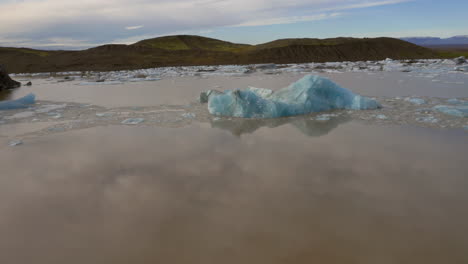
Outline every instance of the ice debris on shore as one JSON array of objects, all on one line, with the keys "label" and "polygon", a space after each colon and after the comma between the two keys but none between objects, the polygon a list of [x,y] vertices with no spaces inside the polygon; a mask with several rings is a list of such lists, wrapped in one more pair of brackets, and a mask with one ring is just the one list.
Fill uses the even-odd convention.
[{"label": "ice debris on shore", "polygon": [[287,87],[274,92],[268,89],[254,88],[249,88],[245,90],[228,90],[223,93],[211,91],[205,92],[200,98],[208,98],[208,109],[211,114],[218,116],[226,116],[246,118],[274,118],[307,114],[309,113],[327,111],[335,109],[343,109],[360,110],[381,108],[381,105],[375,100],[355,94],[349,90],[343,88],[326,78],[314,75],[308,75]]},{"label": "ice debris on shore", "polygon": [[29,94],[21,98],[14,100],[4,101],[0,102],[0,110],[9,110],[16,109],[27,108],[31,105],[35,103],[35,95],[33,94]]}]

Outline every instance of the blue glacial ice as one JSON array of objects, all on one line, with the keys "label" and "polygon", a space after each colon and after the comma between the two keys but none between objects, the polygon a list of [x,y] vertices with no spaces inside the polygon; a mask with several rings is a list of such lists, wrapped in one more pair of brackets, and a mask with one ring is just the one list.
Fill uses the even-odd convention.
[{"label": "blue glacial ice", "polygon": [[327,111],[335,109],[346,109],[357,110],[376,109],[382,106],[375,100],[355,94],[349,90],[341,87],[330,80],[321,76],[309,75],[287,87],[274,92],[267,89],[255,88],[251,87],[245,90],[228,90],[223,93],[218,93],[212,92],[208,93],[208,109],[211,114],[218,116],[225,116],[247,118],[274,118],[307,114],[309,113]]},{"label": "blue glacial ice", "polygon": [[35,95],[33,94],[29,94],[21,98],[14,100],[4,101],[0,102],[0,110],[8,110],[15,109],[28,108],[29,106],[30,105],[35,103]]},{"label": "blue glacial ice", "polygon": [[457,117],[468,117],[468,105],[460,105],[454,106],[442,105],[438,105],[433,107],[436,111],[449,115]]}]

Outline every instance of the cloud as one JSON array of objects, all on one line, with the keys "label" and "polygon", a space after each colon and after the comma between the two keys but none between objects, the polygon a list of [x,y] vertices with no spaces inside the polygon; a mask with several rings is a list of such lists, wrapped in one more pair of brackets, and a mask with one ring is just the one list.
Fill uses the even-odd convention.
[{"label": "cloud", "polygon": [[254,20],[242,23],[234,26],[238,27],[249,26],[263,26],[267,25],[288,24],[303,22],[314,21],[328,19],[340,16],[342,14],[338,13],[333,13],[331,14],[322,14],[307,16],[302,16],[282,17],[274,18],[259,20]]},{"label": "cloud", "polygon": [[144,27],[144,25],[140,25],[136,26],[128,26],[124,28],[127,30],[135,30],[140,29]]},{"label": "cloud", "polygon": [[29,39],[35,42],[42,42],[52,39],[71,39],[84,43],[109,43],[119,39],[130,39],[135,37],[138,29],[138,35],[148,35],[152,36],[163,35],[173,32],[185,31],[194,32],[208,32],[217,28],[239,26],[243,27],[282,24],[287,24],[328,19],[339,16],[338,10],[362,8],[400,3],[408,0],[287,0],[157,0],[41,0],[1,1],[0,8],[3,12],[0,18],[0,45],[4,45],[1,39]]}]

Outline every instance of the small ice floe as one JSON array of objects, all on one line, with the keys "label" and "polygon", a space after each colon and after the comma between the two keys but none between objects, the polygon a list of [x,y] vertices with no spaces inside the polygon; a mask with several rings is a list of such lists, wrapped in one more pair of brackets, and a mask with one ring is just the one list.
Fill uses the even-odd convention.
[{"label": "small ice floe", "polygon": [[468,72],[468,65],[463,65],[465,66],[458,66],[453,69],[456,71]]},{"label": "small ice floe", "polygon": [[420,105],[424,104],[427,102],[423,99],[419,98],[407,98],[404,100],[413,104]]},{"label": "small ice floe", "polygon": [[23,144],[23,141],[19,140],[14,140],[10,141],[8,145],[11,147],[18,146]]},{"label": "small ice floe", "polygon": [[457,64],[458,65],[459,65],[463,64],[467,62],[466,58],[463,56],[459,56],[461,57],[458,57],[452,60]]},{"label": "small ice floe", "polygon": [[105,112],[103,113],[96,113],[96,116],[99,117],[111,117],[115,114],[111,112]]},{"label": "small ice floe", "polygon": [[98,81],[94,82],[83,82],[76,84],[80,86],[97,85],[114,85],[123,84],[123,82],[119,81]]},{"label": "small ice floe", "polygon": [[122,124],[129,125],[136,125],[141,123],[144,122],[145,119],[143,118],[131,118],[127,119],[121,122]]},{"label": "small ice floe", "polygon": [[25,111],[27,112],[23,112],[17,113],[11,116],[5,117],[6,120],[11,119],[9,120],[14,119],[18,119],[29,118],[35,115],[35,112],[29,111]]},{"label": "small ice floe", "polygon": [[378,119],[382,120],[386,120],[389,118],[385,115],[381,114],[374,116]]},{"label": "small ice floe", "polygon": [[65,130],[65,128],[63,127],[52,127],[48,128],[48,131],[53,132],[64,132]]},{"label": "small ice floe", "polygon": [[278,68],[276,64],[256,64],[258,65],[254,65],[254,68],[258,70],[270,70]]},{"label": "small ice floe", "polygon": [[424,117],[420,117],[416,118],[416,121],[420,122],[429,123],[436,123],[440,120],[437,119],[433,116],[428,116]]},{"label": "small ice floe", "polygon": [[63,117],[63,115],[59,113],[50,113],[50,116],[54,119],[59,119]]},{"label": "small ice floe", "polygon": [[454,60],[446,59],[442,61],[441,60],[441,64],[450,65],[455,65],[457,64]]},{"label": "small ice floe", "polygon": [[438,106],[434,106],[433,109],[439,112],[449,115],[457,117],[468,117],[468,106],[466,105],[459,105],[455,106],[451,105],[452,106],[444,105],[436,105]]},{"label": "small ice floe", "polygon": [[468,105],[468,101],[461,100],[456,98],[452,98],[452,99],[447,100],[447,104],[448,103],[452,105]]},{"label": "small ice floe", "polygon": [[320,115],[315,118],[316,121],[329,121],[331,118],[331,116],[327,114],[322,114],[324,115]]},{"label": "small ice floe", "polygon": [[182,117],[189,119],[193,119],[196,118],[196,114],[192,113],[184,113],[183,112]]},{"label": "small ice floe", "polygon": [[58,105],[45,105],[36,110],[36,113],[48,113],[52,111],[54,111],[68,107],[67,106],[67,104],[62,104]]},{"label": "small ice floe", "polygon": [[468,125],[464,125],[466,126],[463,126],[463,129],[468,131]]},{"label": "small ice floe", "polygon": [[14,100],[4,101],[0,102],[0,110],[9,110],[16,109],[27,108],[31,105],[35,103],[35,95],[33,94],[29,94],[21,98]]}]

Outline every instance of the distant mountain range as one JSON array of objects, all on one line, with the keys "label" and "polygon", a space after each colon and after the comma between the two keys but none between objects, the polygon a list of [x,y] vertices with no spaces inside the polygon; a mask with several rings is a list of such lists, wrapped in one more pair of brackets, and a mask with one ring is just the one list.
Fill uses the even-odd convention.
[{"label": "distant mountain range", "polygon": [[414,37],[402,38],[400,39],[417,45],[428,47],[432,46],[451,45],[468,45],[468,35],[463,35],[465,36],[456,36],[448,38],[428,37]]},{"label": "distant mountain range", "polygon": [[436,51],[394,38],[349,38],[315,39],[308,38],[292,39],[282,39],[258,45],[238,44],[205,37],[184,35],[155,38],[141,41],[131,45],[106,45],[79,51],[49,51],[20,48],[12,48],[0,47],[0,64],[6,65],[11,73],[26,72],[93,71],[121,70],[170,66],[245,64],[270,63],[297,63],[339,61],[358,61],[391,59],[408,59],[433,58],[438,56]]}]

